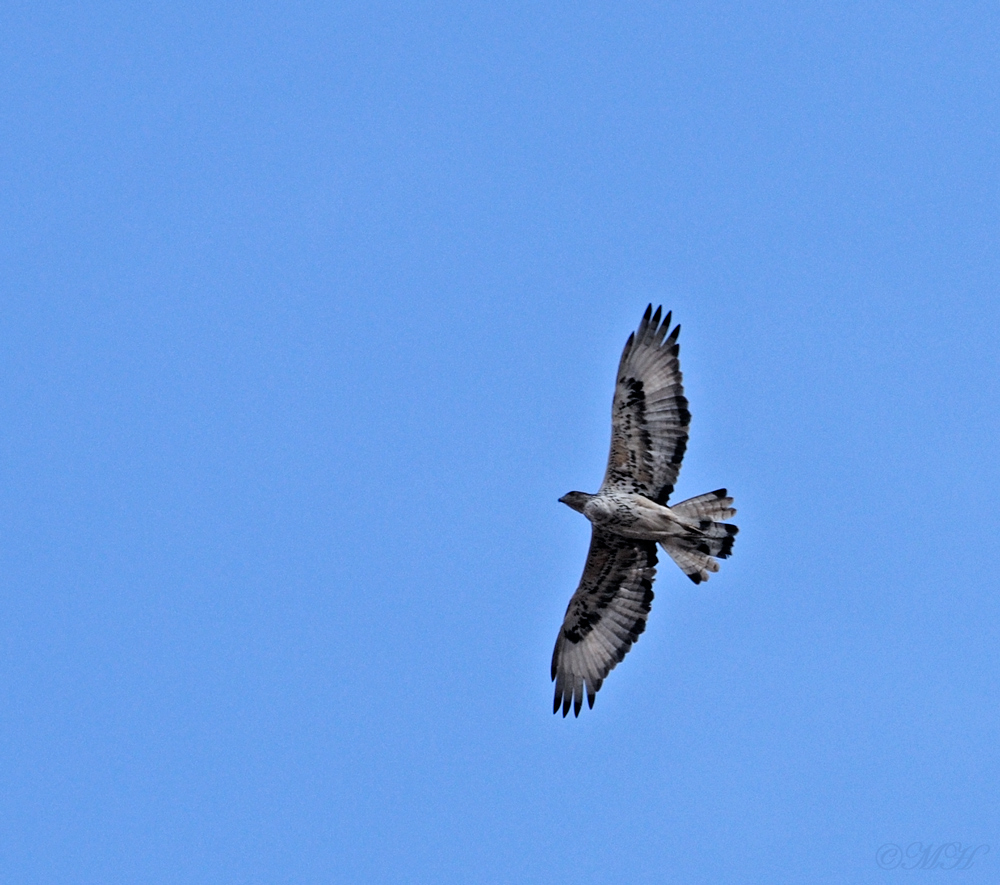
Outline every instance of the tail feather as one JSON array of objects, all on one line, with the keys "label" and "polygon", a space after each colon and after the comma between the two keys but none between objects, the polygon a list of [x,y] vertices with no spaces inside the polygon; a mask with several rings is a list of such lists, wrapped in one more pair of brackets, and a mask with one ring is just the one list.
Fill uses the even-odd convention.
[{"label": "tail feather", "polygon": [[724,520],[731,519],[736,514],[736,510],[732,508],[733,498],[728,496],[727,489],[723,488],[688,499],[671,506],[671,510],[680,517],[716,520]]},{"label": "tail feather", "polygon": [[696,584],[708,580],[709,574],[720,570],[716,558],[725,559],[731,554],[738,527],[721,521],[732,518],[736,513],[726,489],[720,489],[715,491],[686,500],[670,507],[675,514],[692,523],[687,533],[666,538],[660,544],[686,575]]},{"label": "tail feather", "polygon": [[665,550],[686,575],[696,584],[709,580],[709,572],[715,572],[719,570],[719,563],[706,554],[696,550],[685,549],[672,541],[662,544]]},{"label": "tail feather", "polygon": [[703,537],[693,537],[696,549],[722,559],[727,558],[731,553],[738,529],[735,525],[704,520],[698,525]]}]

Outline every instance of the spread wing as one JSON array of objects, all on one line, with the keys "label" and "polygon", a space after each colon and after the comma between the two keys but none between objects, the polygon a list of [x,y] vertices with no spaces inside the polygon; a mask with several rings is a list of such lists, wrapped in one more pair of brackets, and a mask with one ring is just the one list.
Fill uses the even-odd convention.
[{"label": "spread wing", "polygon": [[615,490],[638,493],[665,505],[673,490],[687,445],[690,416],[687,399],[684,395],[678,357],[679,325],[665,338],[671,319],[670,312],[660,323],[661,307],[654,314],[649,304],[636,332],[629,336],[620,361],[612,410],[612,438],[608,465],[601,491]]},{"label": "spread wing", "polygon": [[551,674],[555,682],[554,713],[562,706],[564,717],[572,706],[577,716],[582,706],[584,686],[591,709],[605,677],[624,657],[645,627],[653,596],[652,586],[657,558],[655,542],[630,539],[603,533],[594,527],[587,559],[579,586],[570,601],[554,649]]}]

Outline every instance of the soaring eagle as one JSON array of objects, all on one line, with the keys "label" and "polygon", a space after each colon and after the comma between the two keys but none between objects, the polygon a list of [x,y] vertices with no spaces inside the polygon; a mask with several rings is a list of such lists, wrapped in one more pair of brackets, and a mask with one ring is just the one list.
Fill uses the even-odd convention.
[{"label": "soaring eagle", "polygon": [[559,500],[592,521],[592,540],[580,584],[570,601],[554,649],[551,672],[555,685],[554,710],[579,716],[585,688],[590,708],[607,674],[622,660],[645,627],[652,600],[658,543],[696,585],[720,569],[717,559],[729,557],[738,528],[724,522],[736,514],[725,488],[667,506],[687,446],[690,417],[679,365],[678,325],[667,335],[672,316],[648,305],[637,331],[629,336],[620,361],[612,409],[612,433],[610,453],[604,481],[596,494],[571,491]]}]

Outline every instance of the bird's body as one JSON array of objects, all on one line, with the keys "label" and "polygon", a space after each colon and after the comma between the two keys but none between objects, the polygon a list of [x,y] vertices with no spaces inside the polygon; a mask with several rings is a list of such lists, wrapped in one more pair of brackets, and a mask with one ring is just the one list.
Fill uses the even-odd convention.
[{"label": "bird's body", "polygon": [[698,531],[697,522],[677,516],[669,506],[661,505],[641,494],[622,492],[600,492],[587,498],[580,512],[588,518],[594,526],[602,530],[622,537],[668,543],[670,538]]},{"label": "bird's body", "polygon": [[730,555],[737,527],[723,522],[736,514],[724,488],[667,507],[687,444],[690,418],[678,361],[678,326],[667,336],[670,314],[660,323],[661,310],[648,306],[638,330],[628,339],[620,362],[612,413],[612,442],[605,479],[597,493],[570,492],[559,500],[586,516],[592,522],[592,540],[580,586],[571,599],[553,652],[552,677],[556,682],[554,712],[562,706],[564,717],[572,706],[578,716],[585,689],[590,707],[606,675],[624,656],[644,629],[651,603],[658,543],[694,583],[702,582],[719,569],[717,559]]}]

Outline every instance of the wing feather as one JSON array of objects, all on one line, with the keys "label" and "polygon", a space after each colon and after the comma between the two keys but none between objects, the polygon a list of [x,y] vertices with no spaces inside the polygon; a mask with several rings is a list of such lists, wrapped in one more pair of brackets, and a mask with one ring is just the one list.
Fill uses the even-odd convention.
[{"label": "wing feather", "polygon": [[673,490],[687,444],[690,419],[687,400],[683,392],[682,375],[679,365],[678,325],[667,335],[671,319],[669,311],[661,322],[661,307],[654,312],[649,304],[636,331],[629,337],[620,361],[612,410],[612,439],[607,469],[601,490],[636,492],[665,505]]},{"label": "wing feather", "polygon": [[580,584],[570,601],[554,648],[551,675],[555,682],[554,713],[562,707],[564,717],[572,706],[577,716],[582,706],[585,688],[589,707],[593,706],[595,696],[609,672],[620,662],[644,629],[653,598],[652,584],[657,561],[656,544],[650,541],[639,541],[603,533],[595,528]]}]

